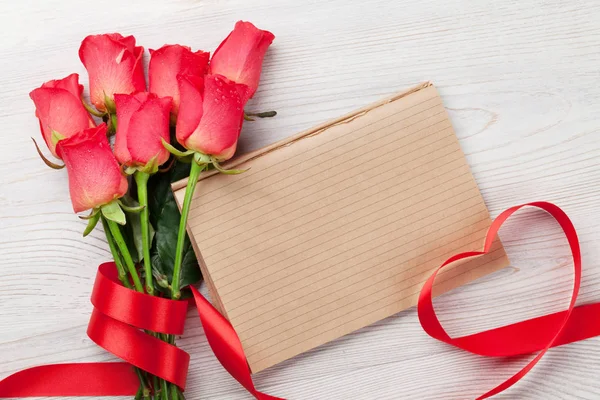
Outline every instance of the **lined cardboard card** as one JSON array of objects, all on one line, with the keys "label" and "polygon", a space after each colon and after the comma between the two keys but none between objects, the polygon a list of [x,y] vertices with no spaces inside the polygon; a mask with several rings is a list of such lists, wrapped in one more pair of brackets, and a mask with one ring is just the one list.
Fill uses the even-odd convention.
[{"label": "lined cardboard card", "polygon": [[[235,160],[228,165],[250,170],[238,176],[205,173],[199,181],[191,208],[188,229],[214,302],[232,324],[241,339],[252,373],[261,370],[415,305],[422,285],[432,271],[450,256],[461,251],[481,249],[490,218],[435,87],[428,83]],[[436,281],[436,295],[508,265],[508,259],[498,239],[488,255],[456,265],[442,273]],[[185,181],[174,185],[179,205],[183,201]]]}]

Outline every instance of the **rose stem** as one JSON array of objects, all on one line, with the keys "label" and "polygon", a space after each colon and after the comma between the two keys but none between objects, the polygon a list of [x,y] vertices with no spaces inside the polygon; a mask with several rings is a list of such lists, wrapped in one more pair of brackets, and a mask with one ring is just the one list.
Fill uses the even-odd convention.
[{"label": "rose stem", "polygon": [[194,159],[191,164],[191,168],[183,203],[178,231],[172,283],[172,298],[178,300],[181,296],[180,287],[180,277],[184,243],[186,235],[187,220],[190,208],[192,198],[198,179],[200,172],[205,168],[205,164],[200,165]]},{"label": "rose stem", "polygon": [[152,374],[152,379],[153,397],[157,400],[158,400],[158,393],[157,395],[159,388],[159,380],[157,376],[153,375]]},{"label": "rose stem", "polygon": [[108,226],[107,222],[104,217],[101,217],[102,223],[107,240],[108,244],[114,260],[118,273],[119,280],[121,281],[124,286],[131,289],[132,288],[131,284],[127,278],[127,275],[123,265],[122,260]]},{"label": "rose stem", "polygon": [[122,255],[128,270],[132,277],[134,284],[135,289],[143,294],[144,290],[132,259],[124,239],[122,235],[119,227],[117,223],[108,219],[107,222],[110,231]]},{"label": "rose stem", "polygon": [[135,368],[136,373],[141,384],[142,392],[142,396],[145,400],[150,398],[150,391],[146,383],[145,379],[141,370],[137,368]]},{"label": "rose stem", "polygon": [[154,293],[152,269],[150,254],[149,215],[148,205],[147,184],[150,176],[147,172],[137,171],[134,176],[137,185],[138,195],[138,200],[141,206],[143,207],[140,214],[141,228],[142,237],[143,257],[145,276],[145,282],[146,292],[152,296]]},{"label": "rose stem", "polygon": [[[137,171],[134,175],[137,187],[138,195],[138,200],[141,206],[143,206],[140,216],[142,238],[143,256],[145,276],[145,282],[146,292],[150,295],[154,295],[154,291],[152,269],[150,254],[150,250],[149,217],[147,185],[150,176],[147,172]],[[160,378],[160,385],[164,392],[160,394],[163,399],[168,400],[167,387],[167,382]],[[154,390],[158,391],[159,384],[156,376],[153,376],[153,382]],[[153,336],[159,338],[158,334],[151,332],[146,332]]]},{"label": "rose stem", "polygon": [[[173,275],[171,286],[172,288],[172,299],[178,300],[181,296],[180,287],[180,278],[184,241],[185,243],[187,220],[192,198],[198,179],[200,172],[205,168],[205,164],[200,165],[194,160],[192,160],[191,167],[183,203],[178,231],[178,237],[176,247]],[[180,400],[180,389],[174,384],[170,384],[170,392],[171,400]],[[174,336],[170,335],[167,337],[170,344],[174,344]]]},{"label": "rose stem", "polygon": [[168,386],[166,381],[165,380],[161,380],[161,400],[168,400]]},{"label": "rose stem", "polygon": [[179,400],[179,389],[175,384],[171,384],[170,387],[171,400]]},{"label": "rose stem", "polygon": [[[125,287],[131,288],[131,285],[126,277],[125,271],[121,262],[121,258],[117,249],[118,246],[131,274],[137,291],[143,293],[143,289],[131,257],[118,226],[114,221],[107,220],[102,216],[102,221],[103,225],[113,257],[117,266],[119,277]],[[142,391],[138,393],[140,398],[148,399],[148,389],[140,369],[136,367],[135,370],[140,382]]]}]

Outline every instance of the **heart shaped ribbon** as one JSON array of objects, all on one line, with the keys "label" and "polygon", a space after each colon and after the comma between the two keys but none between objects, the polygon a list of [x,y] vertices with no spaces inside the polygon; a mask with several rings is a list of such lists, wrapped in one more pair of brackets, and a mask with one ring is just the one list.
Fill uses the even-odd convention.
[{"label": "heart shaped ribbon", "polygon": [[[485,356],[503,357],[527,354],[540,351],[529,363],[514,375],[496,387],[476,399],[484,399],[499,393],[513,385],[530,371],[550,348],[600,335],[600,303],[575,307],[581,280],[581,257],[579,243],[576,231],[568,216],[556,205],[546,202],[533,202],[507,209],[494,220],[487,232],[483,251],[464,252],[451,257],[432,273],[421,290],[418,303],[418,316],[423,329],[434,338],[466,351]],[[467,336],[452,338],[448,335],[440,323],[433,308],[432,291],[434,281],[439,271],[450,264],[459,260],[483,255],[489,251],[500,227],[513,213],[526,206],[536,207],[545,210],[557,221],[565,234],[572,253],[574,272],[574,282],[570,302],[567,310]]]},{"label": "heart shaped ribbon", "polygon": [[[485,399],[510,387],[530,371],[549,348],[600,335],[600,303],[575,307],[581,279],[581,258],[577,234],[569,218],[559,207],[547,202],[534,202],[511,208],[500,214],[489,227],[483,250],[461,253],[450,258],[434,271],[421,290],[418,305],[418,316],[424,330],[432,337],[459,348],[479,355],[502,357],[539,352],[534,359],[512,377],[477,399]],[[455,261],[484,254],[488,251],[501,225],[515,212],[525,206],[537,207],[546,211],[556,219],[565,233],[573,256],[575,279],[570,303],[567,310],[467,336],[452,338],[446,333],[436,316],[432,301],[432,289],[436,275],[443,268]],[[116,270],[113,263],[104,263],[99,268],[92,295],[94,309],[88,328],[88,336],[99,345],[127,362],[103,363],[77,363],[40,366],[18,372],[0,381],[0,397],[75,396],[132,395],[136,393],[139,383],[132,367],[136,366],[169,381],[184,389],[190,356],[182,350],[145,333],[141,329],[170,334],[182,334],[188,302],[163,299],[139,293],[121,286],[116,277]],[[191,288],[206,337],[215,355],[228,372],[258,400],[280,400],[275,397],[256,391],[241,343],[232,326],[195,288]]]}]

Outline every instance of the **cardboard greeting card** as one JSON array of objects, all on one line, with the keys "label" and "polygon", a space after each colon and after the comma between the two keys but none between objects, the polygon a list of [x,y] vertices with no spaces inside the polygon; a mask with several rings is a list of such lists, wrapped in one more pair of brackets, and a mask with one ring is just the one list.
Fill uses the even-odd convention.
[{"label": "cardboard greeting card", "polygon": [[[228,176],[211,171],[201,174],[193,199],[188,224],[188,230],[215,305],[232,324],[240,338],[252,372],[259,371],[415,305],[420,289],[430,273],[451,255],[480,246],[491,222],[488,211],[470,171],[438,92],[432,84],[427,83],[229,162],[227,166],[249,170],[241,175]],[[496,240],[488,255],[446,268],[436,282],[435,293],[439,294],[507,266],[508,260],[500,241]],[[183,181],[174,184],[175,196],[181,207],[186,186]]]}]

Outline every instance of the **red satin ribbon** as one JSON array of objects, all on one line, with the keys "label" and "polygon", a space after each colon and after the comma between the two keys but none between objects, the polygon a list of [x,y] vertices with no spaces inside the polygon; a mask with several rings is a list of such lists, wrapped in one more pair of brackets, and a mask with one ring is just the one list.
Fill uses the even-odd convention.
[{"label": "red satin ribbon", "polygon": [[[183,333],[188,302],[164,299],[140,293],[122,286],[118,281],[114,263],[104,263],[99,267],[91,298],[94,308],[87,330],[88,336],[97,344],[126,362],[57,364],[31,368],[15,373],[0,382],[0,398],[50,396],[104,396],[135,395],[140,383],[132,366],[136,366],[177,385],[184,391],[190,357],[188,353],[145,333],[141,329],[162,333],[179,335]],[[280,399],[260,392],[254,387],[241,343],[230,323],[194,288],[191,288],[208,342],[221,363],[253,396],[260,400],[278,400]]]},{"label": "red satin ribbon", "polygon": [[[513,385],[529,372],[548,350],[549,348],[600,335],[600,302],[575,308],[581,280],[581,258],[578,238],[574,226],[566,214],[556,205],[546,202],[532,202],[505,210],[492,222],[485,239],[484,250],[461,253],[453,256],[443,263],[428,279],[421,290],[418,305],[418,316],[423,329],[434,338],[459,348],[479,355],[500,357],[513,356],[540,351],[525,367],[504,382],[477,398],[484,399],[499,393]],[[500,227],[512,214],[526,206],[536,207],[546,211],[559,223],[568,241],[572,254],[574,270],[574,283],[569,306],[567,310],[467,336],[452,339],[442,327],[435,313],[432,302],[432,289],[435,278],[439,271],[448,265],[459,260],[482,255],[489,251]]]},{"label": "red satin ribbon", "polygon": [[[484,399],[505,390],[524,376],[539,360],[548,348],[600,335],[600,303],[574,307],[581,281],[581,260],[578,239],[572,223],[563,211],[552,203],[538,202],[510,208],[499,215],[488,230],[483,251],[461,253],[450,258],[435,271],[422,288],[418,305],[418,315],[422,326],[430,336],[464,350],[484,356],[512,356],[540,351],[533,360],[516,374],[478,399]],[[573,255],[575,278],[571,301],[567,310],[467,336],[452,338],[446,333],[436,316],[432,302],[432,288],[436,275],[442,268],[455,261],[484,254],[489,250],[499,228],[509,216],[524,206],[534,206],[545,210],[557,220],[565,233]],[[92,295],[94,309],[88,328],[88,336],[100,346],[127,362],[59,364],[36,367],[18,372],[0,381],[0,398],[47,396],[89,396],[132,395],[136,393],[139,383],[132,367],[136,366],[173,383],[184,389],[190,356],[182,350],[144,333],[141,329],[170,334],[182,334],[188,302],[161,299],[136,292],[119,285],[113,263],[100,265]],[[192,288],[195,302],[207,339],[216,357],[230,374],[258,400],[278,400],[280,399],[257,391],[254,386],[240,340],[231,325],[197,290]]]}]

